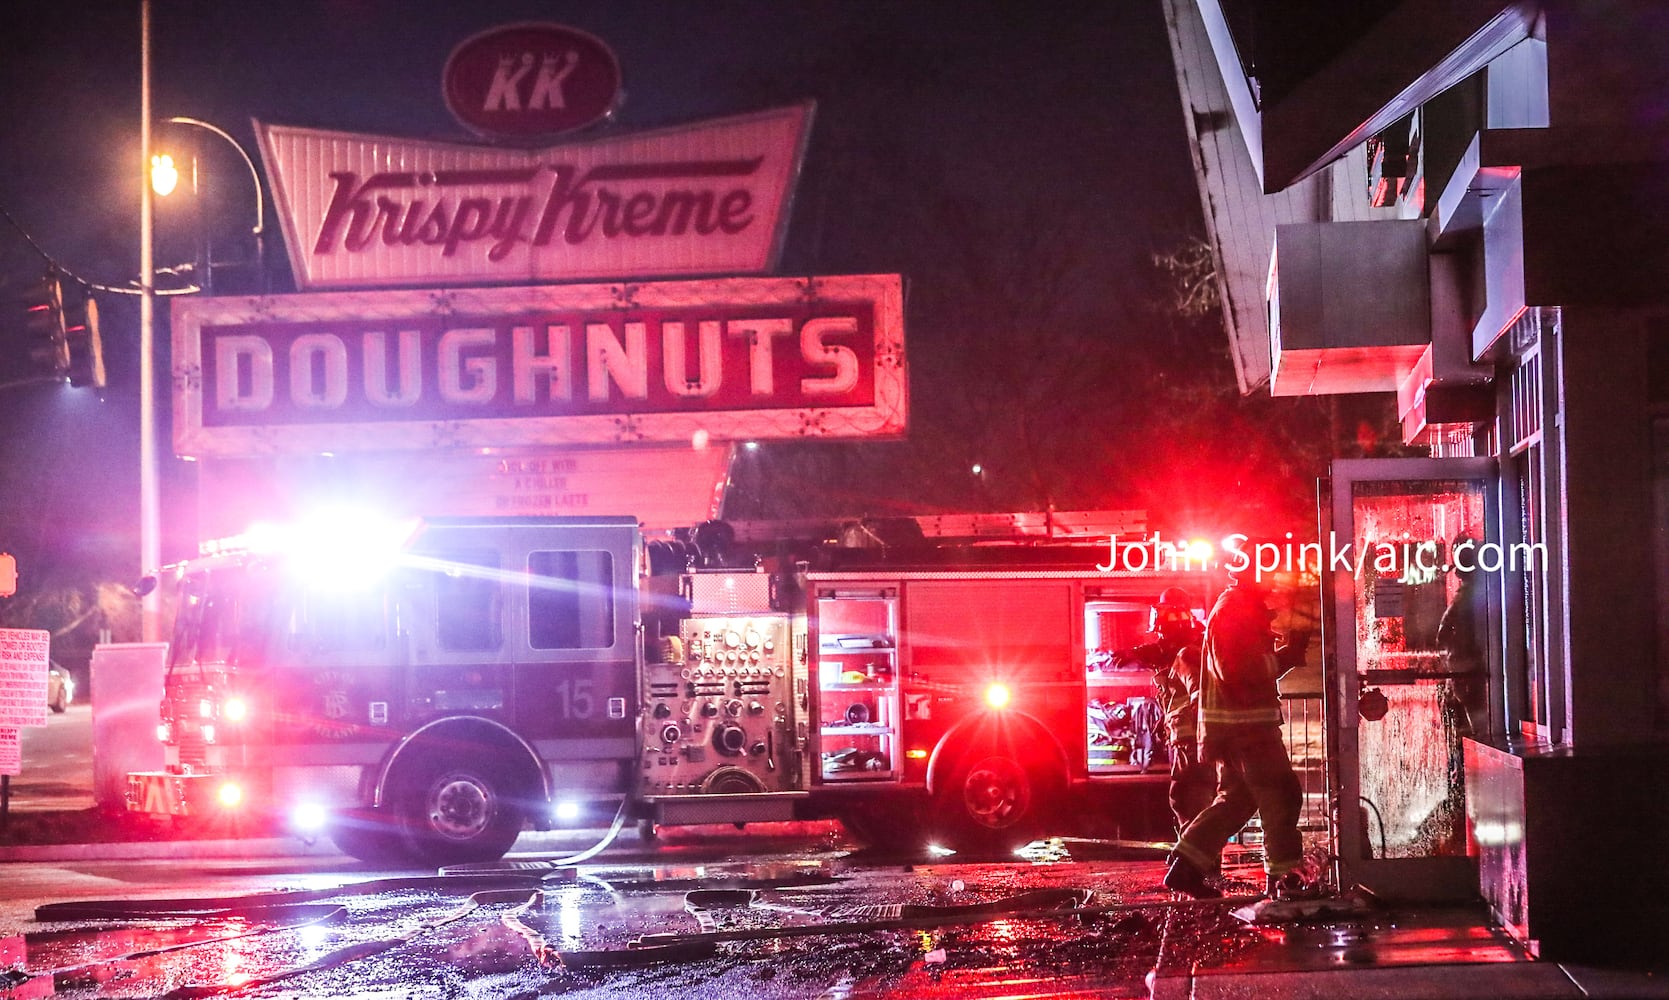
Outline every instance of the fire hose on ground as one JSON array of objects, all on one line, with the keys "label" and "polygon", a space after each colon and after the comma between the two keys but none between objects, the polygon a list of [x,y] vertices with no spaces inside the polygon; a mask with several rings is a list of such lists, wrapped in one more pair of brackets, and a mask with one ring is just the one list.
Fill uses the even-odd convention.
[{"label": "fire hose on ground", "polygon": [[[538,963],[548,969],[610,969],[707,959],[724,943],[976,925],[1005,920],[1078,920],[1151,909],[1175,910],[1253,904],[1263,897],[1251,895],[1198,900],[1176,899],[1095,904],[1093,889],[1037,889],[985,902],[953,905],[892,904],[861,907],[862,919],[835,919],[817,923],[750,928],[706,929],[694,934],[641,934],[619,949],[565,950],[552,947],[526,918],[544,907],[546,877],[498,871],[447,870],[449,874],[371,880],[337,888],[256,893],[241,896],[47,903],[34,911],[39,921],[126,920],[190,917],[282,920],[300,915],[300,919],[240,933],[107,958],[100,962],[130,960],[339,920],[347,908],[318,902],[329,898],[399,891],[436,891],[446,894],[470,888],[468,901],[438,918],[424,921],[405,933],[352,944],[298,967],[240,983],[180,988],[169,995],[183,999],[244,991],[374,956],[452,923],[488,905],[519,903],[500,920],[526,941]],[[732,879],[724,888],[696,888],[686,893],[686,909],[693,913],[731,906],[756,907],[760,889]],[[57,969],[28,976],[65,973],[74,969]]]}]

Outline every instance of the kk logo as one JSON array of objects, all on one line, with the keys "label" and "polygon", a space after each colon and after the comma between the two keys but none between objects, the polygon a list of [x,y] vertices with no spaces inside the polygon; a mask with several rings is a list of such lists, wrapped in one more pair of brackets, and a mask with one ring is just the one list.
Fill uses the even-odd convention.
[{"label": "kk logo", "polygon": [[601,41],[588,33],[554,23],[525,23],[496,28],[470,38],[455,49],[443,70],[443,90],[448,108],[461,123],[480,134],[511,139],[533,139],[581,129],[610,115],[618,99],[621,79],[616,55]]},{"label": "kk logo", "polygon": [[[567,108],[562,86],[579,62],[579,52],[568,50],[559,55],[546,53],[540,60],[531,52],[524,52],[519,56],[505,55],[500,57],[497,69],[482,106],[483,112],[551,109],[560,110]],[[524,81],[533,70],[536,62],[539,68],[525,104],[520,97]]]}]

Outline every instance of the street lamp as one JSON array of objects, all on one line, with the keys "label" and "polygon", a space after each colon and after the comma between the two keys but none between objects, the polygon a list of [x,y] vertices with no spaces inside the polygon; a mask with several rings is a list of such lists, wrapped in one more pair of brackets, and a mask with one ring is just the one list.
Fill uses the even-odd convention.
[{"label": "street lamp", "polygon": [[[263,294],[268,290],[264,246],[264,189],[259,172],[249,154],[234,137],[214,124],[191,117],[176,116],[166,119],[166,123],[188,126],[209,132],[223,140],[236,151],[248,170],[253,184],[255,199],[255,223],[252,230],[255,244],[255,264],[258,276],[258,290]],[[161,196],[168,196],[178,184],[179,172],[171,155],[157,154],[150,157],[150,177],[152,191]],[[212,260],[205,261],[204,284],[212,288]],[[195,169],[193,169],[193,187],[195,190]]]},{"label": "street lamp", "polygon": [[[142,176],[140,186],[140,417],[140,519],[139,530],[141,575],[161,570],[161,527],[158,464],[156,451],[154,350],[155,332],[154,202],[149,176]],[[141,0],[141,70],[140,105],[141,171],[148,166],[152,153],[152,78],[152,0]],[[159,640],[160,597],[154,588],[146,588],[141,595],[141,616],[142,640],[149,643]]]}]

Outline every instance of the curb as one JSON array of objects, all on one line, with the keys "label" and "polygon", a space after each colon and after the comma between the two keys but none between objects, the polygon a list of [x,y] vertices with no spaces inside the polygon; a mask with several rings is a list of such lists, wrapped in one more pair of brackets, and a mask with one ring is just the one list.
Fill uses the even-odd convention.
[{"label": "curb", "polygon": [[1640,1000],[1669,997],[1669,981],[1650,973],[1606,972],[1550,962],[1521,962],[1386,966],[1358,965],[1327,969],[1284,969],[1242,973],[1215,972],[1157,977],[1152,983],[1151,1000],[1236,1000],[1251,996],[1268,996],[1288,1000],[1439,1000],[1462,997],[1494,997],[1515,1000]]},{"label": "curb", "polygon": [[[171,839],[0,846],[0,864],[21,863],[144,860],[222,860],[291,857],[327,857],[353,861],[339,851],[326,836],[310,842],[297,836],[270,836],[266,837],[203,839]],[[600,831],[525,831],[506,855],[567,853],[576,846],[588,846],[600,837]]]},{"label": "curb", "polygon": [[252,839],[128,841],[122,842],[0,846],[0,863],[29,862],[144,860],[161,859],[217,859],[332,856],[342,857],[334,846],[323,840],[309,844],[297,838],[250,838]]}]

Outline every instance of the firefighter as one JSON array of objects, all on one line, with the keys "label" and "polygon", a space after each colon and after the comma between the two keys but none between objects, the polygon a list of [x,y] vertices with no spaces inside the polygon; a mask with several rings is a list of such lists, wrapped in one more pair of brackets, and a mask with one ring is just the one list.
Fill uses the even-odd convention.
[{"label": "firefighter", "polygon": [[1163,881],[1166,887],[1199,899],[1223,895],[1206,880],[1220,869],[1222,848],[1255,814],[1261,817],[1264,839],[1267,895],[1274,900],[1314,896],[1315,888],[1302,877],[1302,842],[1297,828],[1303,794],[1281,736],[1282,715],[1277,686],[1278,676],[1302,661],[1303,643],[1278,646],[1270,625],[1274,615],[1252,567],[1232,576],[1208,617],[1202,649],[1199,701],[1199,750],[1202,760],[1214,765],[1217,777],[1215,798],[1183,831]]},{"label": "firefighter", "polygon": [[1453,571],[1457,580],[1457,589],[1442,615],[1436,633],[1437,646],[1444,653],[1445,667],[1451,676],[1443,686],[1443,706],[1446,722],[1460,736],[1473,735],[1480,720],[1485,719],[1487,691],[1484,679],[1487,609],[1485,590],[1476,566],[1478,541],[1462,535],[1452,545]]},{"label": "firefighter", "polygon": [[1162,592],[1153,607],[1151,626],[1155,641],[1136,648],[1137,658],[1153,670],[1158,705],[1163,713],[1170,752],[1169,802],[1180,832],[1213,800],[1216,788],[1215,767],[1199,760],[1197,745],[1198,678],[1204,626],[1193,616],[1191,599],[1183,588],[1171,587]]},{"label": "firefighter", "polygon": [[1464,536],[1456,538],[1450,551],[1458,586],[1437,627],[1436,642],[1443,654],[1446,677],[1440,685],[1439,706],[1447,753],[1447,794],[1417,827],[1417,839],[1432,845],[1433,852],[1440,855],[1465,854],[1465,768],[1464,737],[1474,736],[1478,727],[1487,723],[1485,665],[1487,610],[1486,593],[1476,565],[1478,541]]}]

